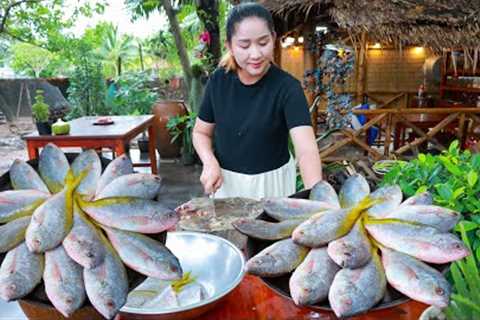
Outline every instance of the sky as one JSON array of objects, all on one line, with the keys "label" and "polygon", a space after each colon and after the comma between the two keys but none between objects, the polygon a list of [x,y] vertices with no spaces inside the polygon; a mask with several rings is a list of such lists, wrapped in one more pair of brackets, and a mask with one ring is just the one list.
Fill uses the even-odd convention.
[{"label": "sky", "polygon": [[[104,13],[100,15],[96,14],[90,18],[82,17],[78,19],[72,31],[78,36],[83,34],[85,29],[89,27],[93,27],[101,21],[111,22],[118,27],[121,34],[129,34],[143,39],[161,30],[165,30],[168,26],[168,22],[165,15],[162,15],[157,12],[151,14],[148,20],[142,18],[134,22],[130,22],[130,16],[128,11],[124,6],[124,0],[107,0],[108,5],[105,9]],[[88,0],[66,0],[67,7],[72,8],[77,2],[90,1]],[[65,12],[68,13],[68,8]]]}]

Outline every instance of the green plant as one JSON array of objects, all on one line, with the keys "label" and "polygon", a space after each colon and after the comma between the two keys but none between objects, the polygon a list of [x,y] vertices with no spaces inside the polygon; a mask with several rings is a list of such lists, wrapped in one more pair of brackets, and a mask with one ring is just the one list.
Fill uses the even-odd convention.
[{"label": "green plant", "polygon": [[448,150],[444,151],[439,155],[423,154],[419,154],[417,159],[407,162],[402,161],[393,165],[383,179],[380,185],[398,184],[406,196],[410,196],[421,192],[428,191],[432,193],[435,203],[442,206],[458,211],[465,215],[474,215],[480,212],[480,186],[478,174],[480,170],[480,154],[473,154],[469,151],[460,151],[458,141],[453,141]]},{"label": "green plant", "polygon": [[195,122],[198,113],[190,112],[185,115],[180,115],[169,118],[166,126],[170,133],[172,137],[171,141],[172,143],[176,141],[182,136],[182,150],[184,153],[191,154],[194,152],[192,140],[192,133]]},{"label": "green plant", "polygon": [[[450,275],[453,282],[453,291],[450,304],[444,311],[448,319],[463,320],[476,319],[480,319],[480,276],[478,268],[480,260],[480,251],[477,250],[475,253],[463,259],[452,264],[450,270]],[[460,222],[457,226],[464,242],[471,251],[473,249],[470,243],[469,237],[467,235],[468,228],[466,222]]]},{"label": "green plant", "polygon": [[[107,104],[111,110],[111,114],[118,115],[141,114],[150,114],[151,112],[152,106],[158,98],[158,94],[148,86],[151,78],[147,72],[128,72],[128,73],[124,73],[116,79],[115,83],[110,86],[109,91],[113,92],[108,96],[112,96],[107,100]],[[112,90],[112,85],[114,89]]]},{"label": "green plant", "polygon": [[44,101],[43,91],[41,90],[36,90],[35,101],[35,102],[32,106],[32,115],[36,122],[40,123],[44,122],[48,122],[50,113],[49,107]]},{"label": "green plant", "polygon": [[105,103],[106,89],[105,80],[103,76],[101,63],[97,61],[86,52],[79,60],[75,69],[70,79],[70,85],[68,91],[70,103],[72,107],[71,111],[67,117],[69,119],[77,118],[82,116],[99,115],[107,115],[110,113]]}]

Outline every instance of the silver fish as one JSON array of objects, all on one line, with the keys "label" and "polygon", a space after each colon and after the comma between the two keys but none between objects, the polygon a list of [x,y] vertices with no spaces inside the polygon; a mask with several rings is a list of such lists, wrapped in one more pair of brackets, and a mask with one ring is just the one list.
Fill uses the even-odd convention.
[{"label": "silver fish", "polygon": [[307,218],[313,215],[313,214],[327,210],[334,209],[334,206],[325,202],[309,200],[305,199],[285,198],[267,198],[263,200],[264,208],[265,212],[271,217],[279,221],[304,218]]},{"label": "silver fish", "polygon": [[442,233],[435,228],[411,223],[393,219],[381,219],[377,220],[366,220],[365,226],[371,236],[381,244],[387,247],[410,255],[427,262],[441,264],[461,259],[470,254],[463,242],[454,235],[449,233]]},{"label": "silver fish", "polygon": [[44,268],[44,256],[30,252],[25,243],[22,243],[7,253],[0,267],[0,298],[6,301],[14,300],[25,296],[31,292],[41,281]]},{"label": "silver fish", "polygon": [[278,240],[290,237],[293,231],[298,225],[304,221],[303,219],[298,219],[286,220],[279,222],[269,222],[261,220],[251,219],[246,218],[242,218],[234,221],[232,224],[236,230],[248,236],[259,239],[270,240]]},{"label": "silver fish", "polygon": [[362,220],[358,219],[354,226],[349,233],[342,237],[333,241],[328,244],[328,254],[333,261],[343,268],[356,269],[366,264],[370,259],[372,250],[370,242],[363,226]]},{"label": "silver fish", "polygon": [[305,259],[295,270],[289,280],[289,286],[292,299],[298,305],[311,305],[324,300],[328,295],[329,289],[336,274],[340,269],[329,256],[325,247],[310,250]]},{"label": "silver fish", "polygon": [[136,174],[130,174],[121,176],[115,179],[104,188],[101,192],[97,194],[96,199],[102,199],[112,197],[136,197],[146,199],[154,199],[159,193],[161,186],[161,177],[155,175],[138,173]]},{"label": "silver fish", "polygon": [[434,227],[443,232],[447,232],[454,228],[462,216],[457,212],[443,207],[431,205],[402,205],[386,217],[389,218],[393,218],[413,222],[419,223]]},{"label": "silver fish", "polygon": [[308,248],[296,244],[290,239],[286,239],[274,243],[261,251],[256,255],[248,260],[246,264],[246,270],[251,274],[264,277],[273,277],[282,275],[293,271],[304,259],[308,252]]},{"label": "silver fish", "polygon": [[340,209],[340,204],[339,199],[337,194],[333,187],[325,180],[321,180],[313,186],[310,192],[309,199],[312,200],[325,202],[332,205],[334,209]]},{"label": "silver fish", "polygon": [[45,287],[45,291],[49,299],[58,311],[60,311],[65,317],[69,316],[82,306],[86,297],[84,284],[82,267],[73,261],[67,254],[61,245],[56,248],[45,253],[45,268],[43,276]]},{"label": "silver fish", "polygon": [[413,257],[384,247],[382,247],[382,260],[388,282],[396,289],[407,296],[417,301],[436,306],[440,308],[448,307],[451,290],[450,285],[440,272]]},{"label": "silver fish", "polygon": [[42,203],[50,197],[50,193],[43,192],[36,190],[11,190],[9,191],[0,192],[0,223],[5,223],[26,216],[31,216],[35,209],[39,207]]},{"label": "silver fish", "polygon": [[116,178],[128,174],[133,173],[133,166],[131,161],[125,153],[112,161],[108,164],[103,173],[98,181],[97,185],[96,194],[98,194],[111,182]]},{"label": "silver fish", "polygon": [[329,299],[330,305],[338,318],[349,317],[364,312],[368,310],[379,302],[384,296],[386,289],[386,280],[384,270],[377,253],[374,252],[369,263],[362,267],[355,269],[342,269],[336,275],[330,288],[329,295]]},{"label": "silver fish", "polygon": [[89,269],[85,269],[83,274],[85,283],[85,287],[87,295],[94,308],[107,319],[113,318],[125,303],[127,298],[128,290],[128,280],[126,270],[123,264],[112,248],[109,248],[103,263],[94,268]]},{"label": "silver fish", "polygon": [[408,198],[400,204],[402,205],[400,206],[413,205],[429,205],[433,204],[433,198],[430,192],[424,192],[419,194],[418,194]]},{"label": "silver fish", "polygon": [[70,167],[69,163],[64,153],[57,146],[52,143],[48,143],[42,150],[39,157],[39,167],[38,165],[39,172],[43,180],[47,185],[49,190],[53,193],[58,193],[64,188],[65,184],[65,180]]},{"label": "silver fish", "polygon": [[93,198],[94,195],[97,188],[97,184],[100,178],[102,170],[101,162],[98,155],[95,151],[90,149],[79,154],[75,159],[72,164],[72,170],[75,177],[78,177],[86,173],[86,176],[82,179],[80,183],[76,189],[76,192],[80,194],[85,195],[89,198]]},{"label": "silver fish", "polygon": [[0,226],[0,253],[6,252],[10,250],[25,240],[25,231],[27,227],[30,222],[30,217],[24,217],[12,221],[6,224]]},{"label": "silver fish", "polygon": [[157,233],[162,232],[174,226],[179,221],[179,215],[174,211],[164,206],[159,202],[145,199],[125,197],[120,197],[97,200],[92,202],[80,201],[81,209],[98,222],[106,226],[128,231],[144,233]]},{"label": "silver fish", "polygon": [[76,262],[85,268],[89,269],[97,266],[103,262],[106,252],[105,246],[99,233],[102,232],[97,227],[92,224],[86,216],[76,204],[74,204],[73,225],[72,229],[64,239],[63,242],[63,246],[70,257]]},{"label": "silver fish", "polygon": [[124,263],[131,268],[139,272],[148,276],[164,280],[176,280],[182,278],[183,272],[178,259],[173,255],[169,249],[159,242],[142,234],[104,227],[113,247],[117,252]]},{"label": "silver fish", "polygon": [[380,201],[380,203],[377,203],[367,210],[367,214],[373,217],[377,218],[381,218],[386,216],[394,210],[400,205],[403,196],[400,187],[397,185],[390,186],[386,186],[378,189],[371,194],[370,195],[370,199]]},{"label": "silver fish", "polygon": [[36,171],[27,163],[21,160],[16,159],[11,166],[9,172],[10,179],[12,187],[17,190],[30,189],[41,191],[49,194],[49,190]]},{"label": "silver fish", "polygon": [[53,249],[59,245],[70,231],[73,224],[73,198],[71,189],[66,189],[54,195],[37,208],[34,212],[30,223],[26,231],[26,244],[31,251],[38,253]]},{"label": "silver fish", "polygon": [[362,175],[358,174],[354,174],[347,179],[342,186],[339,194],[339,198],[340,204],[342,208],[349,208],[355,206],[367,196],[370,194],[370,187],[367,181]]}]

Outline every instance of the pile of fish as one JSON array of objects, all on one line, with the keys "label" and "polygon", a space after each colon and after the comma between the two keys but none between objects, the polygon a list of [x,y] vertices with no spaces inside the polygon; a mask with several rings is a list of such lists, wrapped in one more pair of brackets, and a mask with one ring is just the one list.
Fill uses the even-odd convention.
[{"label": "pile of fish", "polygon": [[110,162],[103,173],[101,162],[96,152],[89,150],[78,155],[70,165],[64,153],[55,144],[48,144],[39,155],[38,174],[28,163],[18,160],[14,161],[9,172],[13,190],[0,192],[0,253],[7,252],[0,268],[0,298],[9,301],[21,298],[29,294],[43,279],[46,295],[57,310],[67,317],[83,306],[87,297],[100,314],[110,320],[126,302],[129,286],[125,265],[143,275],[164,280],[182,279],[183,273],[178,260],[162,243],[145,234],[158,234],[175,226],[179,219],[178,214],[154,200],[161,186],[161,178],[154,175],[134,173],[131,161],[124,155]]},{"label": "pile of fish", "polygon": [[367,311],[380,302],[385,297],[387,283],[404,295],[421,302],[443,308],[448,305],[451,291],[449,284],[440,272],[428,264],[443,264],[464,258],[470,253],[461,240],[449,232],[461,218],[459,213],[433,204],[430,193],[422,193],[402,201],[402,192],[398,186],[385,186],[371,193],[369,185],[363,176],[356,174],[347,179],[338,194],[327,182],[321,181],[312,188],[309,199],[277,198],[264,199],[264,211],[277,222],[269,222],[261,220],[241,219],[234,223],[237,230],[251,237],[267,240],[276,241],[248,260],[246,269],[249,273],[263,277],[275,277],[292,273],[289,282],[290,294],[296,305],[312,305],[328,299],[330,306],[338,317],[347,317]]}]

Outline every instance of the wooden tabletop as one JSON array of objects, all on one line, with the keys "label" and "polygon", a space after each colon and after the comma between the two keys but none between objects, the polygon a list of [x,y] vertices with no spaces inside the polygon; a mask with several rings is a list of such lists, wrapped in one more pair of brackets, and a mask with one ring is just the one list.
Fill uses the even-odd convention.
[{"label": "wooden tabletop", "polygon": [[[212,310],[198,318],[204,320],[275,320],[311,319],[328,320],[337,319],[333,313],[329,312],[319,312],[306,308],[297,307],[292,301],[277,294],[263,283],[258,277],[247,275],[236,289],[235,289],[218,305]],[[417,320],[427,305],[414,301],[408,302],[389,309],[374,311],[355,317],[348,319],[359,320],[384,320],[388,319],[397,320]]]},{"label": "wooden tabletop", "polygon": [[42,136],[37,134],[37,133],[24,136],[24,140],[43,140],[47,139],[52,141],[57,140],[63,140],[85,138],[99,138],[110,139],[123,138],[127,136],[132,132],[139,127],[147,125],[149,122],[153,121],[154,115],[142,115],[138,116],[110,116],[114,123],[110,125],[94,125],[94,123],[99,117],[90,116],[88,117],[83,117],[69,121],[70,127],[70,131],[69,135],[49,136]]}]

